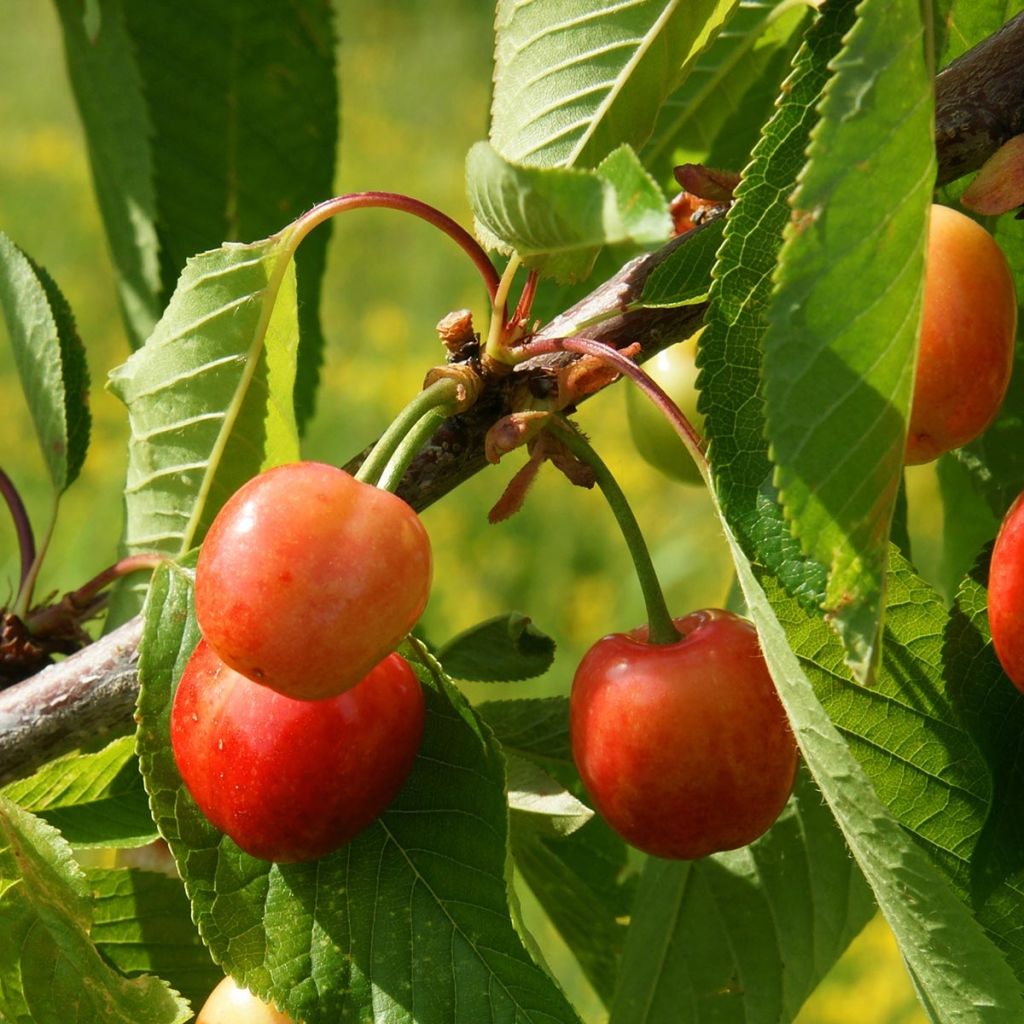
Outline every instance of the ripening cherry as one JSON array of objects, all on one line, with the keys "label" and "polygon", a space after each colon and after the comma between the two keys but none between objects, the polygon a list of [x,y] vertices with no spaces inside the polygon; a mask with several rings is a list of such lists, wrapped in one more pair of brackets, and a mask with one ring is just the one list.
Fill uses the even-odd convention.
[{"label": "ripening cherry", "polygon": [[796,743],[761,652],[756,631],[750,623],[724,610],[703,610],[674,621],[682,639],[663,645],[647,641],[647,627],[602,638],[586,653],[575,675],[570,700],[571,745],[580,776],[599,813],[627,842],[648,853],[665,858],[692,859],[750,844],[773,824],[791,795],[797,764]]},{"label": "ripening cherry", "polygon": [[1017,303],[1013,279],[1005,257],[993,237],[969,217],[949,208],[935,204],[931,213],[920,346],[906,450],[907,464],[930,462],[946,451],[961,447],[982,433],[992,423],[1006,393],[1012,366],[1017,314]]},{"label": "ripening cherry", "polygon": [[1024,692],[1024,493],[1015,500],[1003,521],[991,555],[988,584],[988,615],[993,645],[1004,671],[1017,688]]},{"label": "ripening cherry", "polygon": [[425,608],[431,581],[431,553],[428,535],[414,510],[395,495],[359,481],[340,469],[316,462],[296,462],[266,471],[243,485],[219,511],[201,547],[195,578],[195,614],[204,637],[224,662],[246,676],[293,698],[315,700],[337,694],[356,684],[406,636]]},{"label": "ripening cherry", "polygon": [[239,985],[228,975],[215,987],[200,1011],[194,1024],[293,1024],[292,1019],[269,1004],[262,1001],[248,990]]},{"label": "ripening cherry", "polygon": [[224,664],[207,642],[201,640],[184,670],[174,698],[170,720],[170,737],[175,761],[186,786],[205,817],[253,857],[280,862],[312,860],[341,847],[374,821],[396,797],[413,765],[424,727],[425,703],[421,687],[409,664],[395,652],[383,658],[359,684],[336,696],[316,701],[296,700],[254,682]]}]

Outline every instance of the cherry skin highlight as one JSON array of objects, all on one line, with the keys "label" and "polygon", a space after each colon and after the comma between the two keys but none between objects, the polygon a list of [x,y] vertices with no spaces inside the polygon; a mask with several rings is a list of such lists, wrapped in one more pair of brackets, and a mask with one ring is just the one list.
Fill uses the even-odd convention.
[{"label": "cherry skin highlight", "polygon": [[293,1024],[292,1019],[275,1008],[259,999],[247,989],[241,987],[230,977],[225,977],[213,990],[196,1018],[195,1024]]},{"label": "cherry skin highlight", "polygon": [[322,700],[355,685],[405,637],[422,613],[429,594],[432,566],[429,539],[416,513],[399,497],[359,481],[340,469],[313,461],[278,466],[248,481],[221,509],[204,540],[197,563],[195,585],[196,616],[204,637],[225,663],[250,678],[296,699]]},{"label": "cherry skin highlight", "polygon": [[1004,671],[1017,688],[1024,692],[1024,493],[1015,500],[1002,522],[991,556],[988,585],[988,616],[993,645]]},{"label": "cherry skin highlight", "polygon": [[688,860],[747,845],[766,831],[781,813],[794,786],[798,750],[764,660],[753,625],[726,611],[704,609],[674,621],[683,638],[671,644],[650,644],[646,628],[602,638],[586,653],[575,675],[570,700],[570,720],[573,755],[585,786],[598,812],[629,844],[658,857]]},{"label": "cherry skin highlight", "polygon": [[922,330],[906,450],[907,464],[925,463],[976,438],[992,423],[1005,395],[1012,367],[1017,313],[1017,303],[1013,279],[1005,257],[993,237],[968,217],[944,206],[932,206],[928,246]]},{"label": "cherry skin highlight", "polygon": [[201,641],[187,664],[174,698],[170,721],[171,746],[182,779],[203,814],[248,854],[269,861],[292,862],[316,859],[341,847],[374,821],[395,798],[414,764],[424,725],[425,703],[421,687],[409,664],[398,654],[389,654],[356,686],[343,693],[320,701],[298,701],[252,681],[224,664],[206,641]]}]

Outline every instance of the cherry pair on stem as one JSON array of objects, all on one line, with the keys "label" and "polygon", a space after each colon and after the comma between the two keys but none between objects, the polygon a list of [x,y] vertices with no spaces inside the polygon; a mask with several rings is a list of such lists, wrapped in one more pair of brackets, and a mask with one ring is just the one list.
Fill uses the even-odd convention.
[{"label": "cherry pair on stem", "polygon": [[412,668],[395,650],[425,609],[432,574],[429,538],[416,513],[402,500],[366,479],[396,483],[427,430],[449,409],[458,386],[444,380],[427,389],[402,413],[360,470],[361,480],[329,465],[307,461],[275,467],[246,482],[219,511],[201,547],[195,575],[195,613],[203,637],[187,663],[174,697],[170,727],[172,749],[182,778],[203,814],[252,856],[280,862],[312,860],[341,847],[376,819],[394,799],[412,768],[426,718],[423,692]]}]

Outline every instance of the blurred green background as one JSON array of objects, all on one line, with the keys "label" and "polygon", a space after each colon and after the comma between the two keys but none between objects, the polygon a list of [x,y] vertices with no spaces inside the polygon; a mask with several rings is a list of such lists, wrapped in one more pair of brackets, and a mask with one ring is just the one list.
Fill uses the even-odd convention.
[{"label": "blurred green background", "polygon": [[[0,44],[0,120],[4,143],[0,169],[0,226],[51,272],[71,303],[89,353],[94,437],[82,476],[66,495],[38,594],[72,588],[116,559],[127,436],[123,407],[103,388],[107,372],[129,354],[79,125],[65,74],[59,26],[52,6],[39,0],[6,0]],[[519,516],[490,528],[485,515],[525,456],[516,452],[424,514],[436,555],[435,584],[423,627],[438,642],[481,618],[512,609],[527,613],[559,642],[557,665],[546,679],[515,687],[516,695],[565,693],[580,654],[600,635],[640,624],[644,610],[627,555],[599,494],[577,490],[546,467]],[[336,192],[381,189],[411,193],[470,224],[463,186],[463,158],[470,144],[487,134],[493,11],[470,0],[350,1],[338,4],[342,134]],[[340,464],[374,438],[420,385],[425,368],[442,359],[433,324],[449,310],[469,306],[479,326],[486,324],[486,304],[475,271],[449,240],[420,223],[387,211],[358,211],[335,222],[324,292],[323,319],[328,344],[318,411],[305,440],[304,455]],[[619,387],[584,407],[579,418],[635,505],[674,612],[724,604],[731,584],[730,559],[703,490],[670,483],[632,457]],[[868,928],[801,1015],[799,1024],[896,1024],[923,1020],[891,937],[881,921]],[[38,531],[49,517],[49,489],[4,333],[0,326],[0,463],[21,489]],[[553,967],[590,1021],[603,1020],[599,1005],[548,927],[527,901],[526,914],[551,953]],[[17,584],[16,541],[6,516],[0,515],[0,589],[6,602]],[[937,527],[924,516],[917,532],[917,556],[925,572],[938,560]],[[934,508],[934,478],[925,470],[912,480],[912,509]],[[509,687],[469,687],[473,699],[511,695]]]}]

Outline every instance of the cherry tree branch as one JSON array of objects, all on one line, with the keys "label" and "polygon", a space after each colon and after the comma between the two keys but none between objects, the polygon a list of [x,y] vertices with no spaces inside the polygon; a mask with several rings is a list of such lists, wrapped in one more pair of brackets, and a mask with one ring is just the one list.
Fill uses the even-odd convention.
[{"label": "cherry tree branch", "polygon": [[[136,669],[142,625],[138,617],[83,650],[0,693],[0,782],[16,777],[102,733],[128,732],[138,688]],[[950,65],[936,78],[936,145],[940,186],[977,168],[1009,138],[1024,131],[1024,13]],[[550,322],[535,336],[539,339],[583,335],[621,348],[641,338],[644,358],[693,333],[701,324],[706,306],[625,311],[640,295],[650,271],[680,246],[687,245],[697,232],[689,232],[652,254],[634,260],[572,308]],[[412,464],[398,492],[416,509],[424,509],[485,467],[483,440],[491,425],[511,411],[512,390],[524,384],[541,396],[550,385],[553,370],[578,356],[565,352],[521,363],[506,379],[492,383],[472,410],[443,422],[429,445]],[[359,465],[360,455],[347,468]]]}]

